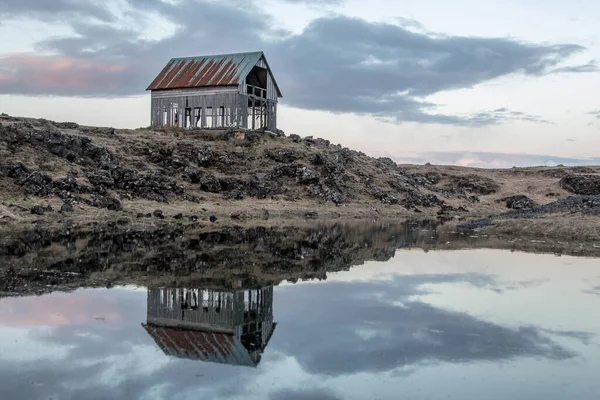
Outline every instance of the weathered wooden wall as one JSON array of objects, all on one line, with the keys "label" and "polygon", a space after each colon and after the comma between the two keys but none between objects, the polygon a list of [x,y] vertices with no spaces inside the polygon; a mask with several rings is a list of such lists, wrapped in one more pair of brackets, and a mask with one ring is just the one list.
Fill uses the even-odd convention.
[{"label": "weathered wooden wall", "polygon": [[[153,92],[151,102],[151,123],[152,127],[174,126],[191,128],[200,127],[209,129],[214,128],[232,127],[253,129],[247,118],[252,115],[252,111],[248,104],[251,96],[230,91],[223,91],[198,93],[190,92],[185,94],[167,93],[171,91]],[[265,128],[271,131],[277,131],[277,105],[276,101],[266,100],[266,121]],[[201,117],[197,124],[194,117],[189,126],[184,116],[185,109],[191,109],[192,116],[196,114],[196,109],[201,110]],[[176,125],[173,110],[178,109],[179,117]],[[255,126],[256,130],[261,126]]]},{"label": "weathered wooden wall", "polygon": [[176,327],[178,322],[184,323],[189,329],[195,325],[199,328],[226,331],[237,334],[241,334],[244,326],[250,324],[260,324],[264,321],[272,324],[273,314],[273,287],[268,287],[261,289],[228,292],[203,289],[149,289],[147,301],[147,318],[149,323],[163,324]]}]

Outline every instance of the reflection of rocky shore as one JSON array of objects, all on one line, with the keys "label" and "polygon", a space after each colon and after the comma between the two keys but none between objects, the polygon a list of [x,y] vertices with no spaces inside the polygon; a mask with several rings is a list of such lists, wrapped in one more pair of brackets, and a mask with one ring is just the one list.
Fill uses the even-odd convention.
[{"label": "reflection of rocky shore", "polygon": [[238,290],[186,289],[181,288],[149,289],[147,304],[147,323],[143,325],[146,330],[165,354],[176,357],[209,362],[246,366],[257,366],[275,328],[273,320],[273,286],[258,289]]},{"label": "reflection of rocky shore", "polygon": [[233,280],[241,280],[245,287],[260,287],[276,284],[283,280],[325,279],[328,272],[345,270],[368,261],[388,261],[399,248],[445,249],[488,248],[581,255],[599,255],[600,248],[549,241],[514,240],[510,241],[453,232],[451,227],[440,226],[432,222],[363,223],[359,224],[308,225],[286,228],[250,227],[229,227],[211,231],[197,231],[189,229],[131,232],[114,229],[99,230],[92,233],[32,231],[0,243],[0,294],[9,295],[40,293],[56,290],[66,290],[83,286],[99,286],[121,284],[137,284],[152,287],[195,287],[218,288],[226,286]]}]

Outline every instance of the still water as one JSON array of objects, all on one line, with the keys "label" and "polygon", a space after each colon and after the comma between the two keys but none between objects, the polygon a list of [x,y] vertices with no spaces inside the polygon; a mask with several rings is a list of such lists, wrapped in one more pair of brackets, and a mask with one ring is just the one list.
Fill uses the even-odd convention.
[{"label": "still water", "polygon": [[54,293],[36,297],[9,297],[0,300],[0,399],[472,399],[600,399],[600,261],[596,259],[489,250],[428,251],[399,249],[393,258],[384,262],[367,262],[348,271],[328,273],[326,279],[246,288],[233,281],[228,289],[119,287],[110,289],[80,289],[70,293]]}]

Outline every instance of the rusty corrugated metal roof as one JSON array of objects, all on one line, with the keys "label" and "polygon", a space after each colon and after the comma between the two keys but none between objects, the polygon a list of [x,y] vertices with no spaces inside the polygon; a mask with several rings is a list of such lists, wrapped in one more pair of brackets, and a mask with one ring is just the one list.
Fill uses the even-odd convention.
[{"label": "rusty corrugated metal roof", "polygon": [[188,330],[150,325],[144,325],[144,327],[165,354],[177,357],[182,358],[234,365],[249,366],[256,366],[247,350],[235,336],[227,334]]},{"label": "rusty corrugated metal roof", "polygon": [[261,51],[260,52],[240,53],[182,58],[173,58],[169,62],[149,86],[146,90],[161,90],[200,87],[225,86],[234,86],[239,84],[249,74],[252,69],[265,54]]}]

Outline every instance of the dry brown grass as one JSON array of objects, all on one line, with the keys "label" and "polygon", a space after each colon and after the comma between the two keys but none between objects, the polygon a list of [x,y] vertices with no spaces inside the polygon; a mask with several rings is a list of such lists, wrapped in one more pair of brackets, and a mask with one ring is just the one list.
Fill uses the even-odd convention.
[{"label": "dry brown grass", "polygon": [[520,219],[498,220],[493,223],[493,225],[484,231],[498,235],[512,237],[517,236],[536,238],[544,238],[559,239],[564,241],[593,242],[600,242],[600,216],[586,216],[574,214],[559,214],[555,215],[549,215],[544,218],[536,219]]},{"label": "dry brown grass", "polygon": [[550,203],[560,198],[564,198],[573,195],[560,187],[560,178],[570,173],[589,173],[600,174],[600,166],[582,167],[536,167],[501,169],[488,169],[453,166],[415,165],[400,165],[410,172],[424,174],[430,172],[438,173],[443,175],[443,180],[436,186],[442,186],[453,177],[460,177],[474,174],[492,179],[500,185],[500,189],[495,193],[488,195],[480,195],[480,204],[473,204],[468,207],[477,215],[486,215],[506,211],[505,205],[500,199],[520,194],[525,195],[541,205]]}]

